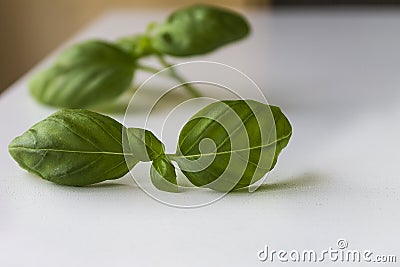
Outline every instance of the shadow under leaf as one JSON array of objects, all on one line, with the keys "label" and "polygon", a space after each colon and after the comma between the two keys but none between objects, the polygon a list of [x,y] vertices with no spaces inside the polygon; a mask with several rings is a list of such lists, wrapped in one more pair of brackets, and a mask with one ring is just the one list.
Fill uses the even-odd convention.
[{"label": "shadow under leaf", "polygon": [[[298,176],[290,177],[290,178],[272,183],[266,183],[259,186],[255,192],[281,191],[286,190],[295,190],[307,188],[314,187],[327,183],[327,179],[325,179],[322,175],[315,173],[305,173]],[[231,192],[232,194],[239,193],[249,193],[249,188],[244,188]]]},{"label": "shadow under leaf", "polygon": [[[134,109],[128,107],[132,98],[136,92],[136,88],[132,88],[132,89],[126,92],[117,99],[109,103],[97,106],[93,108],[94,111],[102,113],[113,114],[123,114],[126,112],[130,112],[134,111],[136,115],[137,114],[142,112],[147,112],[148,108],[154,105],[154,99],[157,99],[161,94],[164,89],[160,87],[161,88],[153,88],[150,90],[146,90],[142,92],[137,96],[135,96],[135,105]],[[174,90],[164,95],[157,104],[154,109],[155,112],[161,112],[165,110],[169,110],[173,107],[191,98],[183,91]]]}]

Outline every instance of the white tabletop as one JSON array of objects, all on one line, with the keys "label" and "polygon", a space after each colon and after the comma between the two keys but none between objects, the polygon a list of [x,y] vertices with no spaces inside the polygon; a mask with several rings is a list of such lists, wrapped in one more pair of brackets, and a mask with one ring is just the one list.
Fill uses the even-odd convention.
[{"label": "white tabletop", "polygon": [[[262,10],[246,12],[254,31],[249,39],[198,59],[210,60],[230,65],[243,71],[259,85],[271,103],[280,106],[292,123],[293,135],[289,145],[282,153],[278,163],[261,188],[254,193],[233,193],[208,206],[192,209],[174,208],[155,201],[137,187],[129,174],[120,180],[86,188],[60,186],[37,178],[18,167],[7,152],[8,142],[56,110],[39,105],[29,95],[27,88],[27,77],[53,60],[60,48],[0,96],[0,123],[2,127],[0,143],[0,158],[2,173],[0,181],[0,266],[261,266],[273,263],[259,261],[257,254],[266,246],[271,250],[314,250],[318,253],[330,247],[337,249],[337,239],[346,239],[349,249],[362,251],[371,250],[376,255],[396,255],[399,263],[400,181],[397,168],[400,157],[400,74],[400,10],[343,10],[328,11]],[[114,39],[123,35],[142,31],[149,21],[162,19],[167,12],[133,11],[121,11],[115,10],[102,16],[62,46],[93,37]],[[188,199],[200,193],[189,191],[180,193],[179,197]],[[109,114],[122,122],[123,113]],[[143,81],[148,75],[137,75],[136,83]],[[325,264],[335,266],[341,263],[325,260]],[[169,151],[175,145],[164,140]],[[167,133],[168,139],[176,139],[175,135]],[[206,190],[199,194],[213,194]]]}]

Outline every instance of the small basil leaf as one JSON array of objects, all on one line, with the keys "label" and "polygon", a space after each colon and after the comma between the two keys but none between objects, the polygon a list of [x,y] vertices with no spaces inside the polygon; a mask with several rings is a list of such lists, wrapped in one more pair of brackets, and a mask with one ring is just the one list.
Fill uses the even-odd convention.
[{"label": "small basil leaf", "polygon": [[56,183],[75,186],[83,186],[121,177],[128,172],[128,168],[132,168],[138,161],[132,156],[124,155],[122,147],[122,133],[123,125],[109,117],[85,110],[61,110],[36,124],[26,132],[12,141],[9,146],[9,153],[22,168],[45,179]]},{"label": "small basil leaf", "polygon": [[163,191],[172,192],[178,192],[178,188],[175,170],[175,168],[172,164],[166,157],[161,157],[153,160],[150,171],[151,180],[154,186],[158,189]]},{"label": "small basil leaf", "polygon": [[164,154],[164,146],[158,138],[151,132],[147,130],[139,128],[126,128],[126,134],[128,143],[127,152],[132,154],[140,161],[147,162],[155,159]]},{"label": "small basil leaf", "polygon": [[292,129],[288,120],[278,107],[271,106],[250,100],[237,100],[233,101],[223,101],[212,103],[194,115],[185,125],[180,132],[177,152],[173,159],[177,162],[182,171],[194,185],[225,192],[240,188],[246,187],[260,179],[275,166],[279,154],[288,143],[292,133]]},{"label": "small basil leaf", "polygon": [[40,102],[49,105],[70,108],[82,108],[100,104],[112,100],[126,90],[130,88],[136,63],[135,58],[123,50],[116,46],[102,41],[93,40],[77,44],[64,51],[56,60],[53,66],[35,75],[30,81],[30,90],[32,95]]},{"label": "small basil leaf", "polygon": [[229,43],[236,41],[243,38],[249,34],[249,25],[245,19],[238,13],[225,9],[208,5],[197,4],[177,11],[171,14],[165,23],[154,29],[154,34],[152,40],[152,45],[156,51],[170,55],[181,57],[207,53]]},{"label": "small basil leaf", "polygon": [[150,38],[146,35],[144,35],[138,34],[140,35],[135,35],[127,37],[122,38],[116,41],[116,45],[124,50],[128,53],[132,55],[136,58],[141,58],[152,54],[154,51],[152,50]]}]

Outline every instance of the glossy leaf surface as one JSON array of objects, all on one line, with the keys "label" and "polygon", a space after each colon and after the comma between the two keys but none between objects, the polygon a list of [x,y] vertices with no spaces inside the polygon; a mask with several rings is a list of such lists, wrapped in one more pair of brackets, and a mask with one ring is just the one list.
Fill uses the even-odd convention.
[{"label": "glossy leaf surface", "polygon": [[223,101],[212,103],[194,115],[182,129],[180,133],[177,152],[173,159],[177,162],[182,171],[194,185],[206,187],[221,191],[228,191],[248,186],[260,179],[275,166],[279,154],[287,144],[292,134],[292,129],[288,120],[278,107],[271,106],[250,100],[236,100],[234,101]]},{"label": "glossy leaf surface", "polygon": [[154,160],[153,160],[150,172],[151,181],[156,188],[163,191],[172,192],[178,192],[177,178],[176,177],[175,168],[169,160],[165,157],[160,157]]},{"label": "glossy leaf surface", "polygon": [[147,130],[140,128],[126,128],[127,143],[126,147],[124,151],[134,155],[138,160],[145,162],[153,160],[159,157],[164,154],[164,146],[158,138],[151,132]]},{"label": "glossy leaf surface", "polygon": [[122,146],[122,133],[123,125],[109,117],[85,110],[61,110],[36,124],[21,136],[15,138],[9,145],[9,152],[22,168],[45,179],[56,183],[75,186],[83,186],[111,179],[119,178],[128,172],[128,165],[131,169],[138,161],[132,156],[124,157]]}]

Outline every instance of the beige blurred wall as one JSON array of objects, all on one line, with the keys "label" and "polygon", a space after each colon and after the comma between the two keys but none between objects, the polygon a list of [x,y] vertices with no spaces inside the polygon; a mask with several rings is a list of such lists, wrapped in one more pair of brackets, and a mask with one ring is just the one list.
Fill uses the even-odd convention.
[{"label": "beige blurred wall", "polygon": [[[182,6],[197,2],[199,1],[159,0],[148,0],[144,1],[134,0],[0,0],[0,92],[6,88],[14,81],[53,49],[86,23],[102,12],[109,8],[131,7],[151,7],[174,6]],[[223,0],[207,1],[201,2],[215,3],[227,6],[237,6],[259,4],[263,2],[259,0]]]}]

